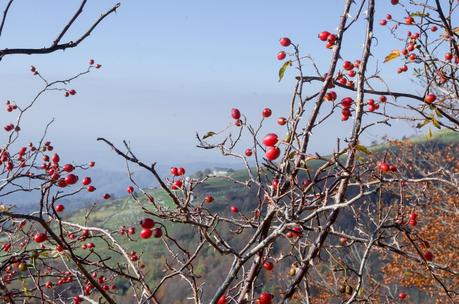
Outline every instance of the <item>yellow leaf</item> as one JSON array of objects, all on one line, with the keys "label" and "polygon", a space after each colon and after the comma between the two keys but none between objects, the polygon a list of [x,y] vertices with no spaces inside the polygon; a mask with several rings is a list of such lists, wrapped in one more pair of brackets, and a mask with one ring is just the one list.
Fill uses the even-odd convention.
[{"label": "yellow leaf", "polygon": [[384,60],[384,64],[385,63],[394,59],[400,56],[400,51],[398,50],[394,50],[386,56]]},{"label": "yellow leaf", "polygon": [[371,154],[371,153],[365,146],[358,144],[356,147],[357,150],[366,154]]}]

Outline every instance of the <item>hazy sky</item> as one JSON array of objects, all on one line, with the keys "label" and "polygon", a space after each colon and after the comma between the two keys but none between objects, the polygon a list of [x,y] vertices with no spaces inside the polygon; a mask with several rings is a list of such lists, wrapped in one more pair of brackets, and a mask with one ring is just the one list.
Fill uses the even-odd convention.
[{"label": "hazy sky", "polygon": [[[342,0],[306,1],[239,0],[235,1],[163,1],[138,0],[123,1],[118,13],[107,18],[80,47],[48,55],[6,57],[0,63],[0,101],[11,99],[22,105],[28,102],[42,85],[29,71],[30,64],[37,66],[41,73],[51,80],[63,78],[85,69],[90,57],[103,64],[103,68],[72,83],[68,88],[76,88],[78,95],[65,99],[61,92],[48,94],[27,114],[23,137],[25,141],[36,140],[47,122],[54,117],[56,121],[49,133],[63,157],[84,161],[94,159],[107,168],[112,165],[113,155],[106,147],[94,140],[100,135],[118,142],[122,139],[128,139],[140,156],[165,163],[217,160],[221,161],[217,153],[197,150],[194,134],[196,130],[202,132],[222,129],[230,123],[229,112],[232,107],[238,107],[253,121],[259,120],[261,110],[267,106],[273,109],[274,117],[287,115],[289,100],[293,86],[293,70],[288,72],[286,78],[279,84],[277,80],[277,73],[281,63],[274,58],[279,49],[279,37],[287,36],[301,45],[304,54],[311,54],[324,68],[331,54],[316,37],[321,30],[335,31],[342,8]],[[48,46],[81,2],[74,0],[45,0],[37,1],[15,0],[0,42],[1,48]],[[337,112],[335,121],[320,129],[311,151],[328,152],[335,143],[335,137],[348,135],[351,122],[342,123]],[[82,17],[66,37],[70,40],[82,33],[100,14],[116,2],[105,0],[89,0]],[[363,33],[357,29],[349,33],[343,54],[352,61],[360,57]],[[374,60],[379,59],[396,47],[386,30],[377,25],[378,44]],[[408,125],[402,124],[393,132],[386,128],[372,129],[365,140],[370,141],[385,132],[397,137],[412,132]],[[391,63],[384,67],[391,78],[399,79],[393,89],[404,89],[411,85],[393,73],[399,63]],[[394,10],[389,4],[377,7],[377,20]],[[1,111],[0,121],[12,121],[11,115]],[[265,130],[281,132],[272,120]]]}]

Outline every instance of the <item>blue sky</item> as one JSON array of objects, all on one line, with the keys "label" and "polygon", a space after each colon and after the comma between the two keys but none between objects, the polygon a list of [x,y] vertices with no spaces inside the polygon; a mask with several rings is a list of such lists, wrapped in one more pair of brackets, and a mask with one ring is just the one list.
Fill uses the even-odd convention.
[{"label": "blue sky", "polygon": [[[122,138],[129,140],[140,156],[165,163],[182,163],[208,160],[223,161],[217,154],[196,149],[194,133],[222,129],[230,122],[229,113],[231,108],[238,107],[253,121],[259,120],[262,109],[267,106],[273,109],[273,117],[286,116],[295,74],[291,70],[280,84],[277,80],[277,73],[281,63],[274,58],[279,49],[279,37],[288,36],[301,45],[304,54],[310,54],[325,68],[331,54],[316,37],[321,30],[333,31],[337,25],[343,1],[334,0],[318,1],[241,1],[156,1],[139,0],[123,2],[117,14],[107,18],[79,48],[42,56],[14,56],[3,59],[0,64],[2,79],[0,86],[0,101],[10,99],[22,104],[31,99],[41,83],[27,72],[31,63],[50,79],[59,79],[84,69],[90,57],[103,64],[103,68],[70,84],[79,93],[73,98],[63,98],[62,93],[50,93],[27,115],[23,133],[25,142],[38,138],[47,121],[54,117],[56,121],[49,133],[61,154],[80,161],[95,159],[104,167],[112,166],[114,157],[106,147],[94,141],[96,137],[103,136],[119,142]],[[50,44],[60,29],[73,14],[80,2],[51,0],[33,1],[15,0],[0,42],[1,47],[37,47]],[[336,114],[336,120],[318,131],[319,135],[313,143],[312,150],[324,153],[330,152],[337,136],[345,137],[348,133],[350,122],[344,125]],[[77,36],[95,19],[116,2],[103,0],[90,0],[80,20],[66,36],[70,39]],[[353,60],[360,56],[363,35],[358,25],[349,34],[343,54]],[[387,31],[377,25],[378,47],[375,52],[375,58],[381,58],[396,46],[388,37]],[[395,137],[413,132],[405,123],[395,131],[385,128],[370,131],[367,142],[385,133]],[[378,19],[394,9],[389,4],[377,8]],[[266,132],[279,131],[273,120],[266,127]],[[405,81],[397,81],[395,89],[403,89],[409,84]],[[12,119],[3,111],[0,115],[1,122]],[[397,64],[391,63],[388,71],[392,77]]]}]

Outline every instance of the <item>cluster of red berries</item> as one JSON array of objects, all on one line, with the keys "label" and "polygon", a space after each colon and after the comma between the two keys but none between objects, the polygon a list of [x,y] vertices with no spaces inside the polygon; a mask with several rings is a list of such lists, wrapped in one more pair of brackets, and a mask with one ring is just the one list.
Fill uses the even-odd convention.
[{"label": "cluster of red berries", "polygon": [[286,237],[289,238],[298,238],[302,236],[302,228],[298,226],[294,226],[292,229],[287,232]]},{"label": "cluster of red berries", "polygon": [[126,226],[122,225],[124,226],[122,226],[118,229],[118,233],[121,235],[134,235],[136,231],[135,227],[132,227],[126,228]]},{"label": "cluster of red berries", "polygon": [[320,33],[319,32],[318,37],[319,39],[324,42],[327,42],[326,46],[327,48],[331,48],[335,45],[337,41],[337,37],[335,34],[331,34],[331,33],[327,31],[324,31]]},{"label": "cluster of red berries", "polygon": [[324,99],[328,101],[332,101],[332,102],[336,100],[337,99],[337,95],[335,91],[328,91],[325,95]]},{"label": "cluster of red berries", "polygon": [[89,61],[89,65],[92,66],[93,66],[97,69],[101,68],[102,66],[103,65],[96,63],[98,64],[96,64],[94,59],[90,59]]},{"label": "cluster of red berries", "polygon": [[4,126],[4,130],[7,132],[9,132],[13,130],[19,131],[21,129],[18,127],[15,128],[15,125],[12,123],[10,123]]},{"label": "cluster of red berries", "polygon": [[381,19],[379,23],[381,26],[385,26],[387,23],[387,21],[392,19],[392,16],[389,14],[387,14],[385,19]]},{"label": "cluster of red berries", "polygon": [[6,102],[6,110],[7,112],[11,112],[17,109],[17,105],[14,103],[8,100]]},{"label": "cluster of red berries", "polygon": [[[373,112],[378,109],[379,109],[379,104],[374,101],[376,100],[372,99],[369,99],[367,102],[368,106],[368,110],[369,112]],[[385,103],[387,101],[387,97],[383,95],[384,96],[380,96],[379,100],[381,103]]]},{"label": "cluster of red berries", "polygon": [[141,219],[140,224],[143,229],[140,233],[140,237],[143,239],[149,239],[152,235],[156,238],[158,238],[162,237],[163,233],[161,228],[159,227],[154,228],[155,224],[155,223],[153,219],[149,218],[146,218],[142,220]]},{"label": "cluster of red berries", "polygon": [[278,138],[277,134],[273,133],[268,133],[263,139],[263,143],[266,147],[266,151],[265,156],[268,160],[272,161],[276,159],[280,156],[280,149],[276,146],[275,146],[278,142]]},{"label": "cluster of red berries", "polygon": [[93,250],[91,249],[95,248],[95,244],[92,242],[88,242],[87,244],[83,244],[81,247],[83,250],[88,249]]},{"label": "cluster of red berries", "polygon": [[349,97],[346,97],[341,100],[342,112],[341,110],[342,115],[341,120],[343,121],[347,121],[352,114],[351,113],[351,108],[354,101],[353,99]]},{"label": "cluster of red berries", "polygon": [[174,176],[181,176],[185,175],[185,171],[186,172],[184,168],[180,167],[173,167],[170,169],[170,173]]},{"label": "cluster of red berries", "polygon": [[381,172],[397,172],[397,167],[394,165],[389,164],[386,162],[382,162],[378,164],[378,167]]},{"label": "cluster of red berries", "polygon": [[[287,47],[291,45],[291,40],[289,38],[285,37],[284,37],[280,39],[280,45],[284,47]],[[276,56],[278,60],[283,60],[285,59],[287,55],[285,51],[281,51],[277,53],[277,56]]]},{"label": "cluster of red berries", "polygon": [[[42,156],[43,162],[40,167],[41,169],[46,170],[47,174],[49,175],[51,180],[56,182],[57,186],[61,187],[65,187],[76,184],[80,178],[78,176],[72,173],[76,168],[71,164],[65,164],[61,168],[59,164],[60,160],[60,157],[56,152],[51,158],[46,154]],[[82,181],[82,185],[86,187],[87,192],[93,192],[97,189],[93,185],[89,185],[92,183],[92,179],[89,177],[85,177]],[[48,141],[45,145],[45,149],[54,150]],[[94,167],[96,162],[91,162],[87,165],[90,167]],[[64,178],[60,175],[64,173],[68,173]]]},{"label": "cluster of red berries", "polygon": [[75,89],[69,89],[71,90],[66,90],[64,94],[65,98],[66,97],[72,96],[77,94],[75,93],[77,93]]}]

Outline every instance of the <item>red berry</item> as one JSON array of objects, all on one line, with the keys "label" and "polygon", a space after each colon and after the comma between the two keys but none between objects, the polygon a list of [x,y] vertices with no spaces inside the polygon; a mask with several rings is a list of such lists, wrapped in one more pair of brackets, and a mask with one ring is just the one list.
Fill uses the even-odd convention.
[{"label": "red berry", "polygon": [[408,25],[412,25],[414,23],[414,19],[410,16],[409,16],[405,18],[405,23]]},{"label": "red berry", "polygon": [[351,116],[351,112],[348,108],[344,108],[343,110],[342,108],[342,115],[347,117]]},{"label": "red berry", "polygon": [[82,184],[86,186],[90,184],[91,184],[92,181],[90,177],[86,177],[82,180]]},{"label": "red berry", "polygon": [[453,55],[450,53],[446,53],[444,56],[445,60],[449,61],[453,59]]},{"label": "red berry", "polygon": [[232,213],[238,213],[239,210],[238,209],[236,206],[231,206],[230,209]]},{"label": "red berry", "polygon": [[173,166],[170,170],[171,174],[174,176],[178,176],[178,168],[174,167]]},{"label": "red berry", "polygon": [[324,31],[322,32],[321,32],[318,36],[321,41],[327,41],[327,37],[328,38],[330,34],[328,31]]},{"label": "red berry", "polygon": [[65,182],[67,185],[71,185],[75,184],[78,180],[78,176],[77,176],[73,174],[68,174],[65,178]]},{"label": "red berry", "polygon": [[153,229],[153,234],[155,238],[158,238],[162,237],[163,233],[161,228],[158,227]]},{"label": "red berry", "polygon": [[180,176],[186,175],[185,174],[185,169],[181,167],[180,166],[177,170],[177,174]]},{"label": "red berry", "polygon": [[391,20],[392,18],[391,14],[387,14],[386,17],[387,20]]},{"label": "red berry", "polygon": [[91,185],[87,187],[87,191],[89,192],[93,192],[97,189],[93,186]]},{"label": "red berry", "polygon": [[391,0],[391,4],[393,5],[397,5],[399,2],[399,0]]},{"label": "red berry", "polygon": [[36,233],[34,236],[34,241],[37,243],[41,243],[47,240],[47,235],[44,233]]},{"label": "red berry", "polygon": [[416,220],[417,218],[417,214],[413,212],[414,213],[411,213],[409,217],[410,217],[410,220]]},{"label": "red berry", "polygon": [[436,32],[438,30],[437,26],[432,26],[431,29],[432,32]]},{"label": "red berry", "polygon": [[95,63],[94,59],[90,59],[89,62],[90,65],[93,65]]},{"label": "red berry", "polygon": [[432,253],[433,252],[427,251],[424,253],[424,258],[428,261],[432,261],[434,257]]},{"label": "red berry", "polygon": [[272,114],[272,112],[270,108],[265,108],[264,110],[263,108],[262,115],[265,118],[269,118]]},{"label": "red berry", "polygon": [[64,205],[60,204],[57,204],[55,208],[56,212],[60,212],[64,211]]},{"label": "red berry", "polygon": [[279,179],[273,179],[271,183],[272,187],[275,189],[277,189],[279,185]]},{"label": "red berry", "polygon": [[374,112],[375,110],[375,106],[371,104],[368,106],[368,111],[370,112]]},{"label": "red berry", "polygon": [[111,198],[109,197],[111,197],[109,193],[105,193],[103,196],[103,199],[107,200]]},{"label": "red berry", "polygon": [[329,44],[333,45],[336,41],[336,35],[334,34],[330,34],[329,36],[328,34],[327,40]]},{"label": "red berry", "polygon": [[130,194],[132,194],[134,191],[134,187],[132,186],[128,186],[127,188],[127,192]]},{"label": "red berry", "polygon": [[245,155],[248,157],[252,156],[252,149],[248,148],[245,150]]},{"label": "red berry", "polygon": [[63,166],[63,170],[66,172],[70,172],[69,173],[73,171],[75,168],[72,164],[66,164]]},{"label": "red berry", "polygon": [[383,95],[379,97],[379,101],[385,103],[387,101],[387,97]]},{"label": "red berry", "polygon": [[183,182],[181,180],[177,180],[172,184],[171,189],[173,190],[177,190],[183,186]]},{"label": "red berry", "polygon": [[204,202],[208,203],[212,203],[214,200],[213,196],[211,195],[206,195],[204,199]]},{"label": "red berry", "polygon": [[97,69],[101,68],[102,65],[100,64],[96,64],[95,67]]},{"label": "red berry", "polygon": [[385,26],[387,24],[387,20],[385,19],[381,19],[383,20],[380,20],[379,24],[382,26]]},{"label": "red berry", "polygon": [[76,94],[76,90],[72,89],[67,92],[71,95],[75,95]]},{"label": "red berry", "polygon": [[271,146],[267,148],[265,155],[268,160],[272,161],[276,159],[280,156],[280,149],[277,147]]},{"label": "red berry", "polygon": [[285,37],[284,37],[280,39],[280,45],[286,47],[290,46],[291,42],[291,40],[289,38]]},{"label": "red berry", "polygon": [[89,162],[88,166],[89,164],[89,167],[94,167],[95,166],[95,162],[94,161],[90,161],[92,162]]},{"label": "red berry", "polygon": [[436,95],[431,93],[430,93],[426,95],[424,99],[425,102],[429,104],[432,104],[436,99]]},{"label": "red berry", "polygon": [[379,169],[383,172],[388,172],[389,170],[389,164],[382,162],[384,163],[380,163],[379,165]]},{"label": "red berry", "polygon": [[263,142],[264,145],[270,147],[274,146],[278,141],[278,137],[277,135],[273,133],[269,133],[264,137]]},{"label": "red berry", "polygon": [[240,119],[241,115],[240,111],[238,109],[234,108],[231,110],[231,114],[232,118],[238,120],[236,119]]},{"label": "red berry", "polygon": [[151,237],[152,235],[152,231],[149,229],[142,229],[141,234],[140,232],[140,237],[143,239],[147,239]]},{"label": "red berry", "polygon": [[263,267],[267,270],[270,271],[272,270],[274,265],[273,264],[272,262],[266,261],[263,263]]},{"label": "red berry", "polygon": [[259,304],[272,304],[272,301],[273,295],[267,292],[264,292],[260,294],[259,300]]},{"label": "red berry", "polygon": [[281,117],[277,119],[277,124],[282,126],[286,124],[287,123],[287,119],[285,117]]},{"label": "red berry", "polygon": [[404,300],[406,297],[407,299],[407,294],[404,292],[400,292],[399,295],[399,299]]},{"label": "red berry", "polygon": [[152,229],[154,227],[155,223],[153,219],[149,218],[146,218],[140,221],[140,226],[141,224],[142,228],[147,229]]},{"label": "red berry", "polygon": [[52,157],[52,162],[54,163],[58,163],[60,160],[60,158],[58,154],[54,154]]},{"label": "red berry", "polygon": [[352,106],[353,100],[352,98],[348,97],[342,99],[341,104],[343,107],[344,108],[350,108]]},{"label": "red berry", "polygon": [[227,297],[226,295],[222,295],[217,302],[217,304],[228,304]]},{"label": "red berry", "polygon": [[283,51],[279,51],[281,52],[278,52],[277,56],[276,56],[278,60],[284,60],[286,57],[286,53]]},{"label": "red berry", "polygon": [[352,70],[354,68],[353,64],[349,61],[345,61],[343,64],[343,68],[348,71]]}]

